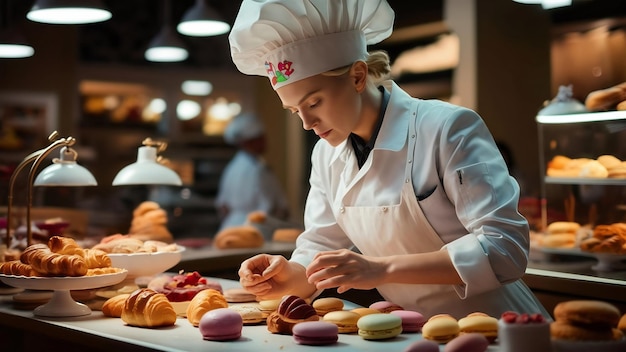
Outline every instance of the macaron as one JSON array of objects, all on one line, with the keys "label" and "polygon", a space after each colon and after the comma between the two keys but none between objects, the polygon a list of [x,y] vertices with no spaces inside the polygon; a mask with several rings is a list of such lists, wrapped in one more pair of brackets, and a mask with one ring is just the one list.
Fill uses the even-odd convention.
[{"label": "macaron", "polygon": [[444,352],[482,352],[486,351],[490,343],[487,338],[483,335],[479,333],[466,333],[458,336],[450,341],[445,345]]},{"label": "macaron", "polygon": [[232,303],[255,302],[257,297],[253,294],[242,288],[232,288],[224,291],[223,295],[227,302]]},{"label": "macaron", "polygon": [[396,310],[389,313],[395,315],[399,316],[402,320],[402,333],[411,333],[420,332],[422,328],[426,321],[426,318],[420,313],[415,311],[405,310]]},{"label": "macaron", "polygon": [[229,308],[237,312],[241,315],[244,325],[250,325],[257,324],[262,322],[266,319],[261,311],[258,306],[246,305],[233,305],[229,307]]},{"label": "macaron", "polygon": [[322,317],[322,320],[337,325],[339,333],[354,333],[358,331],[357,321],[362,317],[354,312],[341,310],[339,311],[333,311],[326,314]]},{"label": "macaron", "polygon": [[454,317],[446,314],[439,314],[432,317],[426,322],[422,328],[422,336],[426,339],[434,341],[442,344],[450,341],[459,335],[460,329],[458,322]]},{"label": "macaron", "polygon": [[370,314],[379,314],[380,312],[378,310],[366,307],[359,307],[351,310],[351,311],[356,313],[360,315],[361,316],[369,315]]},{"label": "macaron", "polygon": [[276,311],[280,303],[281,299],[276,299],[272,300],[262,300],[257,303],[259,303],[259,307],[264,316],[265,317],[269,316],[272,312]]},{"label": "macaron", "polygon": [[494,342],[498,336],[498,319],[479,312],[469,314],[465,317],[458,320],[460,334],[479,333],[486,337],[490,343]]},{"label": "macaron", "polygon": [[199,330],[204,340],[219,341],[225,341],[240,339],[243,326],[243,321],[241,315],[237,312],[229,308],[218,308],[207,312],[201,317],[199,325]]},{"label": "macaron", "polygon": [[334,324],[322,321],[310,321],[298,323],[292,327],[292,332],[294,340],[297,344],[308,345],[327,345],[336,343],[338,339],[338,327]]},{"label": "macaron", "polygon": [[388,301],[378,301],[371,304],[370,304],[369,308],[375,309],[382,313],[388,313],[395,310],[401,310],[405,309],[401,306],[395,303]]},{"label": "macaron", "polygon": [[399,335],[402,331],[402,320],[399,316],[382,313],[372,314],[361,317],[357,322],[358,332],[359,336],[366,340],[377,340],[393,338]]},{"label": "macaron", "polygon": [[323,316],[328,313],[334,311],[341,311],[345,305],[341,299],[334,297],[323,297],[325,298],[320,298],[312,302],[312,306],[316,311],[319,316]]},{"label": "macaron", "polygon": [[420,340],[412,343],[406,347],[403,351],[404,352],[438,352],[440,351],[439,344],[433,341],[427,340]]}]

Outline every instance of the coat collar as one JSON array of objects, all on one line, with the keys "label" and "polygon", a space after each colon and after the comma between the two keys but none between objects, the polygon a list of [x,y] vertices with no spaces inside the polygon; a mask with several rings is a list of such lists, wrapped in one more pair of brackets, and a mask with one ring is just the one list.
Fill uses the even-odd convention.
[{"label": "coat collar", "polygon": [[[404,91],[393,81],[387,80],[381,84],[390,91],[390,98],[379,134],[375,143],[373,151],[380,149],[384,150],[397,151],[401,150],[404,146],[407,140],[409,118],[410,116],[409,112],[413,98]],[[347,140],[335,147],[333,156],[330,160],[331,165],[339,158],[345,161],[352,156],[354,152]]]}]

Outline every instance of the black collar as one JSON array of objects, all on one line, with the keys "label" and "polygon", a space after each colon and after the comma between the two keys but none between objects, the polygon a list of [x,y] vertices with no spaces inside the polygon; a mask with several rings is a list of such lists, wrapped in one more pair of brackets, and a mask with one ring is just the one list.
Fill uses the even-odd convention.
[{"label": "black collar", "polygon": [[357,161],[359,169],[363,166],[375,144],[375,142],[380,131],[390,96],[390,93],[382,86],[377,87],[382,93],[382,99],[377,121],[375,128],[369,141],[365,141],[360,137],[352,132],[349,137],[357,158]]}]

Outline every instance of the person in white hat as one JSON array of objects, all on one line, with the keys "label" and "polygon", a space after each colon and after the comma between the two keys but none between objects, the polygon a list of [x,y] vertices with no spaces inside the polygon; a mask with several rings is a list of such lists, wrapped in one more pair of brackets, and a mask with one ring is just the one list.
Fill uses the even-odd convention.
[{"label": "person in white hat", "polygon": [[289,294],[313,298],[325,289],[336,288],[340,294],[350,289],[376,289],[385,299],[429,316],[444,313],[460,318],[477,310],[496,317],[509,310],[550,315],[522,281],[529,255],[529,228],[526,219],[518,213],[519,186],[509,174],[505,162],[484,122],[474,111],[440,101],[414,99],[392,81],[385,80],[390,71],[389,59],[385,52],[367,52],[367,45],[383,41],[392,31],[394,12],[385,0],[244,0],[229,37],[233,62],[245,74],[267,76],[285,108],[300,116],[304,129],[314,131],[320,138],[313,149],[309,192],[305,210],[305,229],[297,240],[297,247],[290,258],[261,254],[243,261],[239,271],[241,285],[261,299],[277,298]]},{"label": "person in white hat", "polygon": [[257,211],[265,213],[268,217],[279,220],[287,220],[289,215],[289,205],[285,194],[277,178],[266,165],[262,157],[266,147],[266,137],[263,125],[259,119],[251,114],[242,114],[234,118],[227,126],[224,132],[224,140],[239,149],[222,173],[215,203],[222,220],[220,226],[219,231],[232,226],[240,226],[245,224],[250,213]]}]

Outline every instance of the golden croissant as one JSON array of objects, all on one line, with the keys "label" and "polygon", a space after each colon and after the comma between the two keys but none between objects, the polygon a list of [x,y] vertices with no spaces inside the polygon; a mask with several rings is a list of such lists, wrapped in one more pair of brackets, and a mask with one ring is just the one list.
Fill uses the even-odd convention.
[{"label": "golden croissant", "polygon": [[68,237],[58,236],[51,236],[48,241],[48,246],[51,251],[55,253],[67,255],[74,255],[83,256],[83,248],[79,246],[77,242],[73,239]]},{"label": "golden croissant", "polygon": [[20,257],[21,262],[25,264],[29,264],[36,273],[41,276],[84,276],[87,272],[88,268],[84,258],[77,255],[65,255],[52,252],[48,246],[44,244],[35,244],[26,248]]},{"label": "golden croissant", "polygon": [[0,263],[0,273],[8,275],[27,276],[36,276],[36,274],[32,269],[31,265],[22,263],[19,259],[11,261]]},{"label": "golden croissant", "polygon": [[104,316],[119,318],[121,317],[122,313],[125,303],[126,299],[131,295],[129,294],[120,294],[110,298],[106,301],[104,303],[101,309]]},{"label": "golden croissant", "polygon": [[222,293],[214,289],[206,289],[197,293],[190,302],[187,308],[186,313],[188,321],[195,327],[199,326],[200,320],[205,313],[211,310],[219,308],[227,308],[228,304]]},{"label": "golden croissant", "polygon": [[175,324],[177,317],[175,310],[164,294],[155,291],[147,288],[143,288],[135,291],[125,300],[124,307],[121,314],[121,319],[128,325],[140,327],[153,327],[170,326]]},{"label": "golden croissant", "polygon": [[86,262],[89,269],[100,268],[104,268],[111,267],[112,263],[110,258],[107,253],[101,250],[97,249],[84,249],[84,258]]}]

